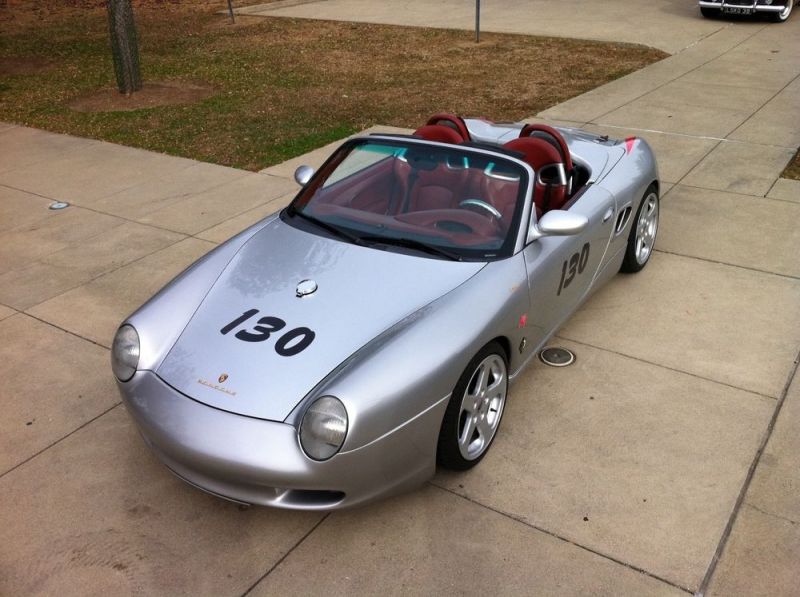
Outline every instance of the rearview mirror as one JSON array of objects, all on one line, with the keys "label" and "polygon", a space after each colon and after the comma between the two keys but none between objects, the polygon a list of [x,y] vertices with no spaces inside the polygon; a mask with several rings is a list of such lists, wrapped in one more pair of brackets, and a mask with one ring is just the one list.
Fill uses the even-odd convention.
[{"label": "rearview mirror", "polygon": [[531,226],[528,236],[528,242],[547,236],[570,236],[579,234],[585,230],[589,223],[587,216],[562,210],[551,210],[545,214],[539,221]]},{"label": "rearview mirror", "polygon": [[294,174],[294,178],[297,183],[301,186],[305,186],[309,182],[313,175],[315,171],[311,166],[305,165],[300,165],[296,170]]}]

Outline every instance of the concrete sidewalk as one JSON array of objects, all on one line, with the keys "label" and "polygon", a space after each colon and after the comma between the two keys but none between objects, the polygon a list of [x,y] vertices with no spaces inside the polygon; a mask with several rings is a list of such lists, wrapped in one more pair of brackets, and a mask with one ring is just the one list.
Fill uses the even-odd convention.
[{"label": "concrete sidewalk", "polygon": [[[569,0],[496,0],[482,2],[481,29],[487,31],[600,40],[604,41],[638,43],[675,53],[726,27],[726,22],[699,19],[695,3],[682,0],[629,0],[625,1]],[[475,28],[475,2],[460,0],[406,0],[402,2],[363,0],[319,0],[315,2],[282,2],[244,7],[237,10],[239,14],[262,16],[277,16],[471,30]]]},{"label": "concrete sidewalk", "polygon": [[[6,411],[0,432],[0,594],[260,594],[501,594],[684,595],[700,590],[713,595],[795,595],[800,584],[800,471],[796,463],[800,417],[800,382],[793,380],[800,339],[800,183],[777,179],[800,139],[800,18],[781,25],[713,23],[713,34],[664,61],[548,110],[540,118],[574,123],[615,136],[642,135],[656,148],[664,181],[661,230],[652,264],[638,276],[620,276],[586,305],[561,331],[559,342],[576,350],[578,362],[565,370],[535,365],[515,385],[497,444],[479,467],[466,474],[441,474],[420,491],[358,510],[327,515],[239,508],[206,495],[173,478],[145,448],[117,399],[108,361],[108,347],[118,322],[181,269],[227,237],[287,203],[296,189],[290,175],[298,162],[320,163],[325,149],[257,174],[0,123],[0,400]],[[684,31],[703,26],[683,15],[684,26],[673,44],[682,45]],[[66,211],[46,210],[53,199],[73,203]],[[303,6],[346,7],[349,0]],[[603,2],[616,11],[629,2]]]}]

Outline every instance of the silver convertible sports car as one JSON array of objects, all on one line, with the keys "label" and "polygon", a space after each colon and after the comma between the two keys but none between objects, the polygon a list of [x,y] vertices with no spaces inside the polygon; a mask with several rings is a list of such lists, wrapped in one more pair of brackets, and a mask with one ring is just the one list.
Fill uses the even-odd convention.
[{"label": "silver convertible sports car", "polygon": [[659,220],[659,182],[654,154],[642,138],[615,140],[573,129],[557,129],[541,124],[503,124],[439,113],[412,135],[373,134],[345,141],[316,173],[304,165],[294,175],[302,188],[290,205],[235,236],[196,262],[123,322],[113,341],[112,366],[126,407],[152,450],[176,475],[207,492],[238,502],[309,510],[348,507],[417,486],[432,476],[437,466],[464,471],[484,458],[498,432],[511,383],[588,295],[619,272],[639,272],[651,257]]}]

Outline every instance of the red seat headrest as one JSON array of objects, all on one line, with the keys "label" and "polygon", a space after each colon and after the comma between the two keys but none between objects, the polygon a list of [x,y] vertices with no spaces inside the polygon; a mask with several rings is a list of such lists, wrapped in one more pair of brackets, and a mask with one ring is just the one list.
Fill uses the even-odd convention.
[{"label": "red seat headrest", "polygon": [[462,141],[471,141],[471,136],[463,119],[456,115],[448,113],[437,113],[430,117],[426,123],[426,125],[442,125],[456,130],[462,138]]},{"label": "red seat headrest", "polygon": [[507,142],[503,147],[523,154],[523,160],[527,163],[536,171],[547,165],[563,163],[561,157],[560,152],[548,142],[534,137],[521,137]]},{"label": "red seat headrest", "polygon": [[430,141],[445,143],[458,144],[462,142],[463,140],[457,131],[447,126],[441,125],[426,125],[416,130],[413,134],[415,136]]},{"label": "red seat headrest", "polygon": [[560,209],[567,199],[568,183],[564,170],[564,163],[558,149],[546,140],[535,137],[523,137],[512,140],[503,147],[523,154],[523,160],[533,168],[536,175],[533,197],[537,209],[544,213],[552,209]]},{"label": "red seat headrest", "polygon": [[561,154],[563,162],[567,171],[571,172],[573,168],[571,157],[566,141],[559,131],[551,126],[539,123],[533,123],[529,124],[525,124],[521,130],[519,137],[524,138],[534,135],[538,132],[544,134],[553,145],[557,147]]}]

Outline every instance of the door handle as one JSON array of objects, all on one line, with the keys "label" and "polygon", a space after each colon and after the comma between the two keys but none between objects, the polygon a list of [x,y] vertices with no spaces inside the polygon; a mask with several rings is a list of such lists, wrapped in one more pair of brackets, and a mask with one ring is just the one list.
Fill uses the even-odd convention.
[{"label": "door handle", "polygon": [[603,224],[604,223],[606,222],[613,216],[614,210],[615,209],[610,207],[605,213],[602,219]]}]

